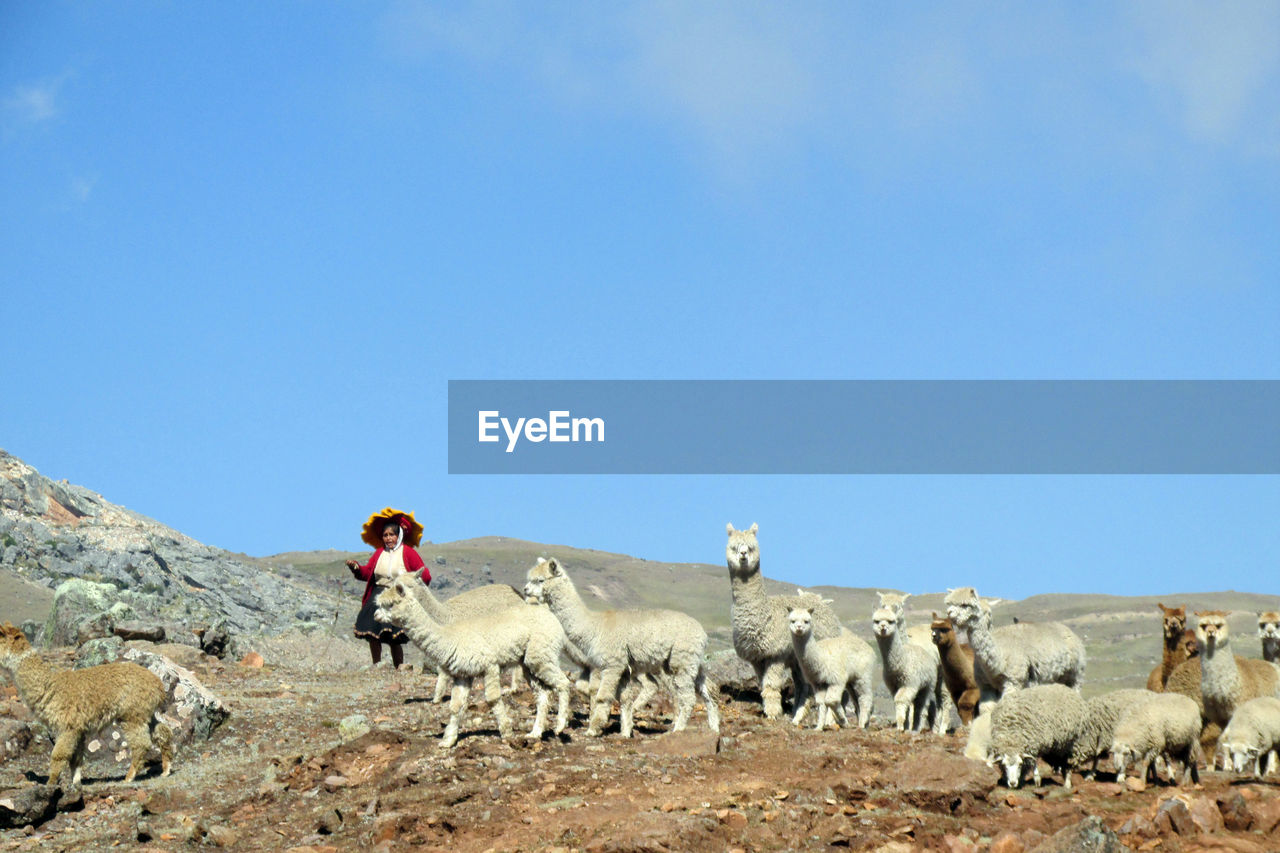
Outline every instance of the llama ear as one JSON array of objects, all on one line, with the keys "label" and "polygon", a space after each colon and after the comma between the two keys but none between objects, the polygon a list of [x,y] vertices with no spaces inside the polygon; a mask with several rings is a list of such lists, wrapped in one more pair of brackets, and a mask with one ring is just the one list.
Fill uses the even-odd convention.
[{"label": "llama ear", "polygon": [[938,613],[935,611],[933,612],[932,613],[932,618],[934,621],[938,621],[940,617]]},{"label": "llama ear", "polygon": [[551,558],[546,561],[548,568],[553,576],[559,576],[563,574],[560,564],[558,562],[555,558]]},{"label": "llama ear", "polygon": [[912,595],[908,593],[904,593],[902,596],[902,603],[904,606],[906,602],[911,596]]},{"label": "llama ear", "polygon": [[834,599],[826,598],[821,598],[822,604],[830,605],[834,603]]},{"label": "llama ear", "polygon": [[758,524],[753,522],[751,526],[747,532],[754,534],[758,532]]},{"label": "llama ear", "polygon": [[726,531],[728,535],[731,535],[736,531],[732,523],[726,523]]}]

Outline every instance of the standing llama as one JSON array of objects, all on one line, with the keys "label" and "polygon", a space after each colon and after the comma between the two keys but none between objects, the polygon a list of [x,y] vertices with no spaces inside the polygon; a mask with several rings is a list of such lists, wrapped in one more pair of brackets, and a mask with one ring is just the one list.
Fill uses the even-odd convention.
[{"label": "standing llama", "polygon": [[[620,698],[629,678],[640,679],[641,694],[636,700],[621,702],[621,730],[624,737],[631,736],[635,710],[653,694],[650,688],[656,682],[671,685],[677,708],[672,730],[684,730],[699,695],[703,698],[710,730],[719,731],[719,710],[707,681],[704,657],[708,640],[705,630],[695,618],[675,610],[616,610],[594,611],[586,606],[573,583],[556,559],[540,560],[528,570],[525,594],[544,600],[568,636],[600,674],[600,682],[592,704],[587,736],[602,736],[613,701]],[[643,681],[644,676],[653,677],[649,685]]]},{"label": "standing llama", "polygon": [[812,607],[813,637],[818,640],[840,636],[841,627],[833,611],[819,596],[809,593],[794,596],[766,595],[761,570],[757,535],[758,525],[753,523],[749,529],[740,531],[728,524],[726,554],[732,593],[731,618],[734,648],[739,657],[751,665],[759,683],[765,718],[776,719],[782,715],[781,693],[788,671],[792,677],[794,706],[798,713],[806,706],[807,690],[788,627],[788,615],[793,609]]},{"label": "standing llama", "polygon": [[[430,617],[439,624],[447,624],[457,619],[473,617],[507,609],[524,604],[524,599],[515,588],[505,584],[491,584],[465,591],[442,602],[425,585],[418,590],[418,600]],[[432,703],[440,703],[452,682],[437,661],[428,660],[427,663],[435,668],[437,675]],[[519,686],[521,667],[511,667],[511,685],[513,690]]]},{"label": "standing llama", "polygon": [[1270,611],[1258,613],[1258,631],[1262,646],[1262,656],[1264,660],[1274,664],[1280,664],[1280,612]]},{"label": "standing llama", "polygon": [[1166,607],[1161,603],[1156,604],[1162,612],[1163,642],[1162,663],[1152,670],[1147,681],[1146,689],[1156,692],[1162,692],[1170,676],[1176,667],[1190,657],[1186,640],[1186,605],[1173,608]]},{"label": "standing llama", "polygon": [[958,642],[951,619],[932,613],[933,620],[930,626],[933,643],[939,651],[944,679],[962,723],[968,725],[980,712],[980,692],[974,673],[974,652],[970,645]]},{"label": "standing llama", "polygon": [[161,776],[169,775],[172,756],[172,730],[155,716],[168,700],[161,678],[145,668],[133,662],[108,663],[77,670],[56,670],[41,660],[20,629],[6,622],[0,629],[0,667],[12,674],[21,698],[54,736],[54,746],[50,762],[48,785],[57,785],[65,769],[72,771],[72,787],[80,784],[86,737],[112,722],[120,721],[132,759],[123,781],[132,782],[145,765],[148,752],[154,742],[161,752]]},{"label": "standing llama", "polygon": [[[822,730],[834,718],[847,727],[849,722],[843,703],[846,692],[855,704],[858,728],[865,728],[871,714],[873,699],[873,677],[875,654],[866,642],[844,629],[838,637],[815,641],[812,637],[812,608],[807,607],[790,610],[788,621],[795,651],[807,683],[814,692],[817,706],[816,730]],[[797,711],[794,722],[799,725],[802,718],[802,708]]]},{"label": "standing llama", "polygon": [[1085,650],[1081,639],[1062,623],[1017,623],[992,630],[989,614],[985,614],[976,590],[972,586],[948,591],[945,601],[948,614],[955,626],[967,631],[975,656],[975,676],[984,693],[1002,697],[1010,692],[1035,684],[1059,683],[1078,689],[1082,680],[1085,662]]},{"label": "standing llama", "polygon": [[908,642],[899,612],[895,608],[881,606],[872,615],[873,631],[881,653],[883,678],[895,705],[895,721],[898,730],[912,730],[933,724],[936,733],[945,734],[949,719],[942,712],[945,707],[944,696],[946,692],[937,650]]},{"label": "standing llama", "polygon": [[1196,635],[1201,648],[1201,682],[1203,713],[1205,718],[1221,727],[1226,727],[1236,707],[1251,699],[1266,696],[1280,696],[1280,669],[1266,661],[1235,656],[1231,650],[1227,620],[1228,613],[1220,610],[1195,612],[1198,621]]}]

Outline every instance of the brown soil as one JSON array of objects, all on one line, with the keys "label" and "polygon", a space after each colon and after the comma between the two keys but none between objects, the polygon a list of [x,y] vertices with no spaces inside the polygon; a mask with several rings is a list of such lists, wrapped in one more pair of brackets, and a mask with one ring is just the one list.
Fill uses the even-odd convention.
[{"label": "brown soil", "polygon": [[[258,670],[231,664],[207,668],[208,685],[233,707],[233,716],[208,744],[178,752],[172,777],[158,778],[154,769],[137,783],[88,779],[82,811],[62,813],[34,830],[0,831],[0,850],[176,849],[213,845],[243,850],[347,849],[562,850],[614,851],[851,849],[1022,850],[1089,815],[1097,815],[1133,849],[1194,850],[1211,843],[1232,850],[1280,849],[1280,787],[1203,771],[1202,786],[1181,789],[1158,784],[1138,793],[1108,781],[1081,782],[1067,792],[1052,778],[1041,790],[997,787],[998,772],[960,757],[964,735],[902,734],[875,720],[870,730],[817,732],[763,719],[753,697],[725,698],[721,736],[709,734],[700,708],[684,734],[665,734],[668,708],[641,715],[636,737],[624,742],[614,729],[601,740],[583,737],[585,705],[575,696],[575,717],[566,736],[530,744],[519,738],[501,741],[483,700],[474,701],[456,749],[444,754],[436,746],[448,709],[429,703],[433,677],[385,670],[313,673],[271,666]],[[51,744],[41,737],[26,752],[0,767],[0,788],[42,781]],[[344,744],[337,723],[356,713],[366,715],[373,731]],[[529,725],[533,697],[524,689],[509,698],[519,724]],[[1183,799],[1186,809],[1165,803],[1172,795]],[[1227,814],[1235,828],[1221,826]]]}]

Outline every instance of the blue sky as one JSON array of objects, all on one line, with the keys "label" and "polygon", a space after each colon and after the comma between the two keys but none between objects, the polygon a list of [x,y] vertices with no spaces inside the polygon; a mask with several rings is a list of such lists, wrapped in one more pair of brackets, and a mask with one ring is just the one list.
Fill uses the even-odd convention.
[{"label": "blue sky", "polygon": [[362,518],[388,503],[415,510],[436,542],[493,533],[674,561],[721,561],[724,523],[760,523],[766,573],[792,581],[930,591],[966,583],[1005,597],[1052,591],[1135,593],[1233,588],[1271,592],[1280,546],[1280,477],[449,477],[446,465],[446,380],[464,378],[1280,378],[1280,7],[1273,3],[1008,4],[974,9],[952,4],[544,4],[312,3],[238,4],[10,2],[0,8],[0,250],[5,325],[0,445],[50,476],[83,484],[208,543],[255,554],[328,547],[356,548]]}]

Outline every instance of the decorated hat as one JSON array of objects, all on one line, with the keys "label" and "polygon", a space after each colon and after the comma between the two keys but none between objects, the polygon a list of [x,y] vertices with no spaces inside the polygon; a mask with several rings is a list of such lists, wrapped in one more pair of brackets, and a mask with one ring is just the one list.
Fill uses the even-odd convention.
[{"label": "decorated hat", "polygon": [[404,531],[403,544],[412,547],[419,545],[424,529],[422,525],[415,520],[412,512],[404,512],[387,506],[384,510],[372,515],[364,525],[362,530],[361,539],[366,543],[375,548],[379,548],[383,546],[382,537],[385,525],[389,521],[397,521]]}]

